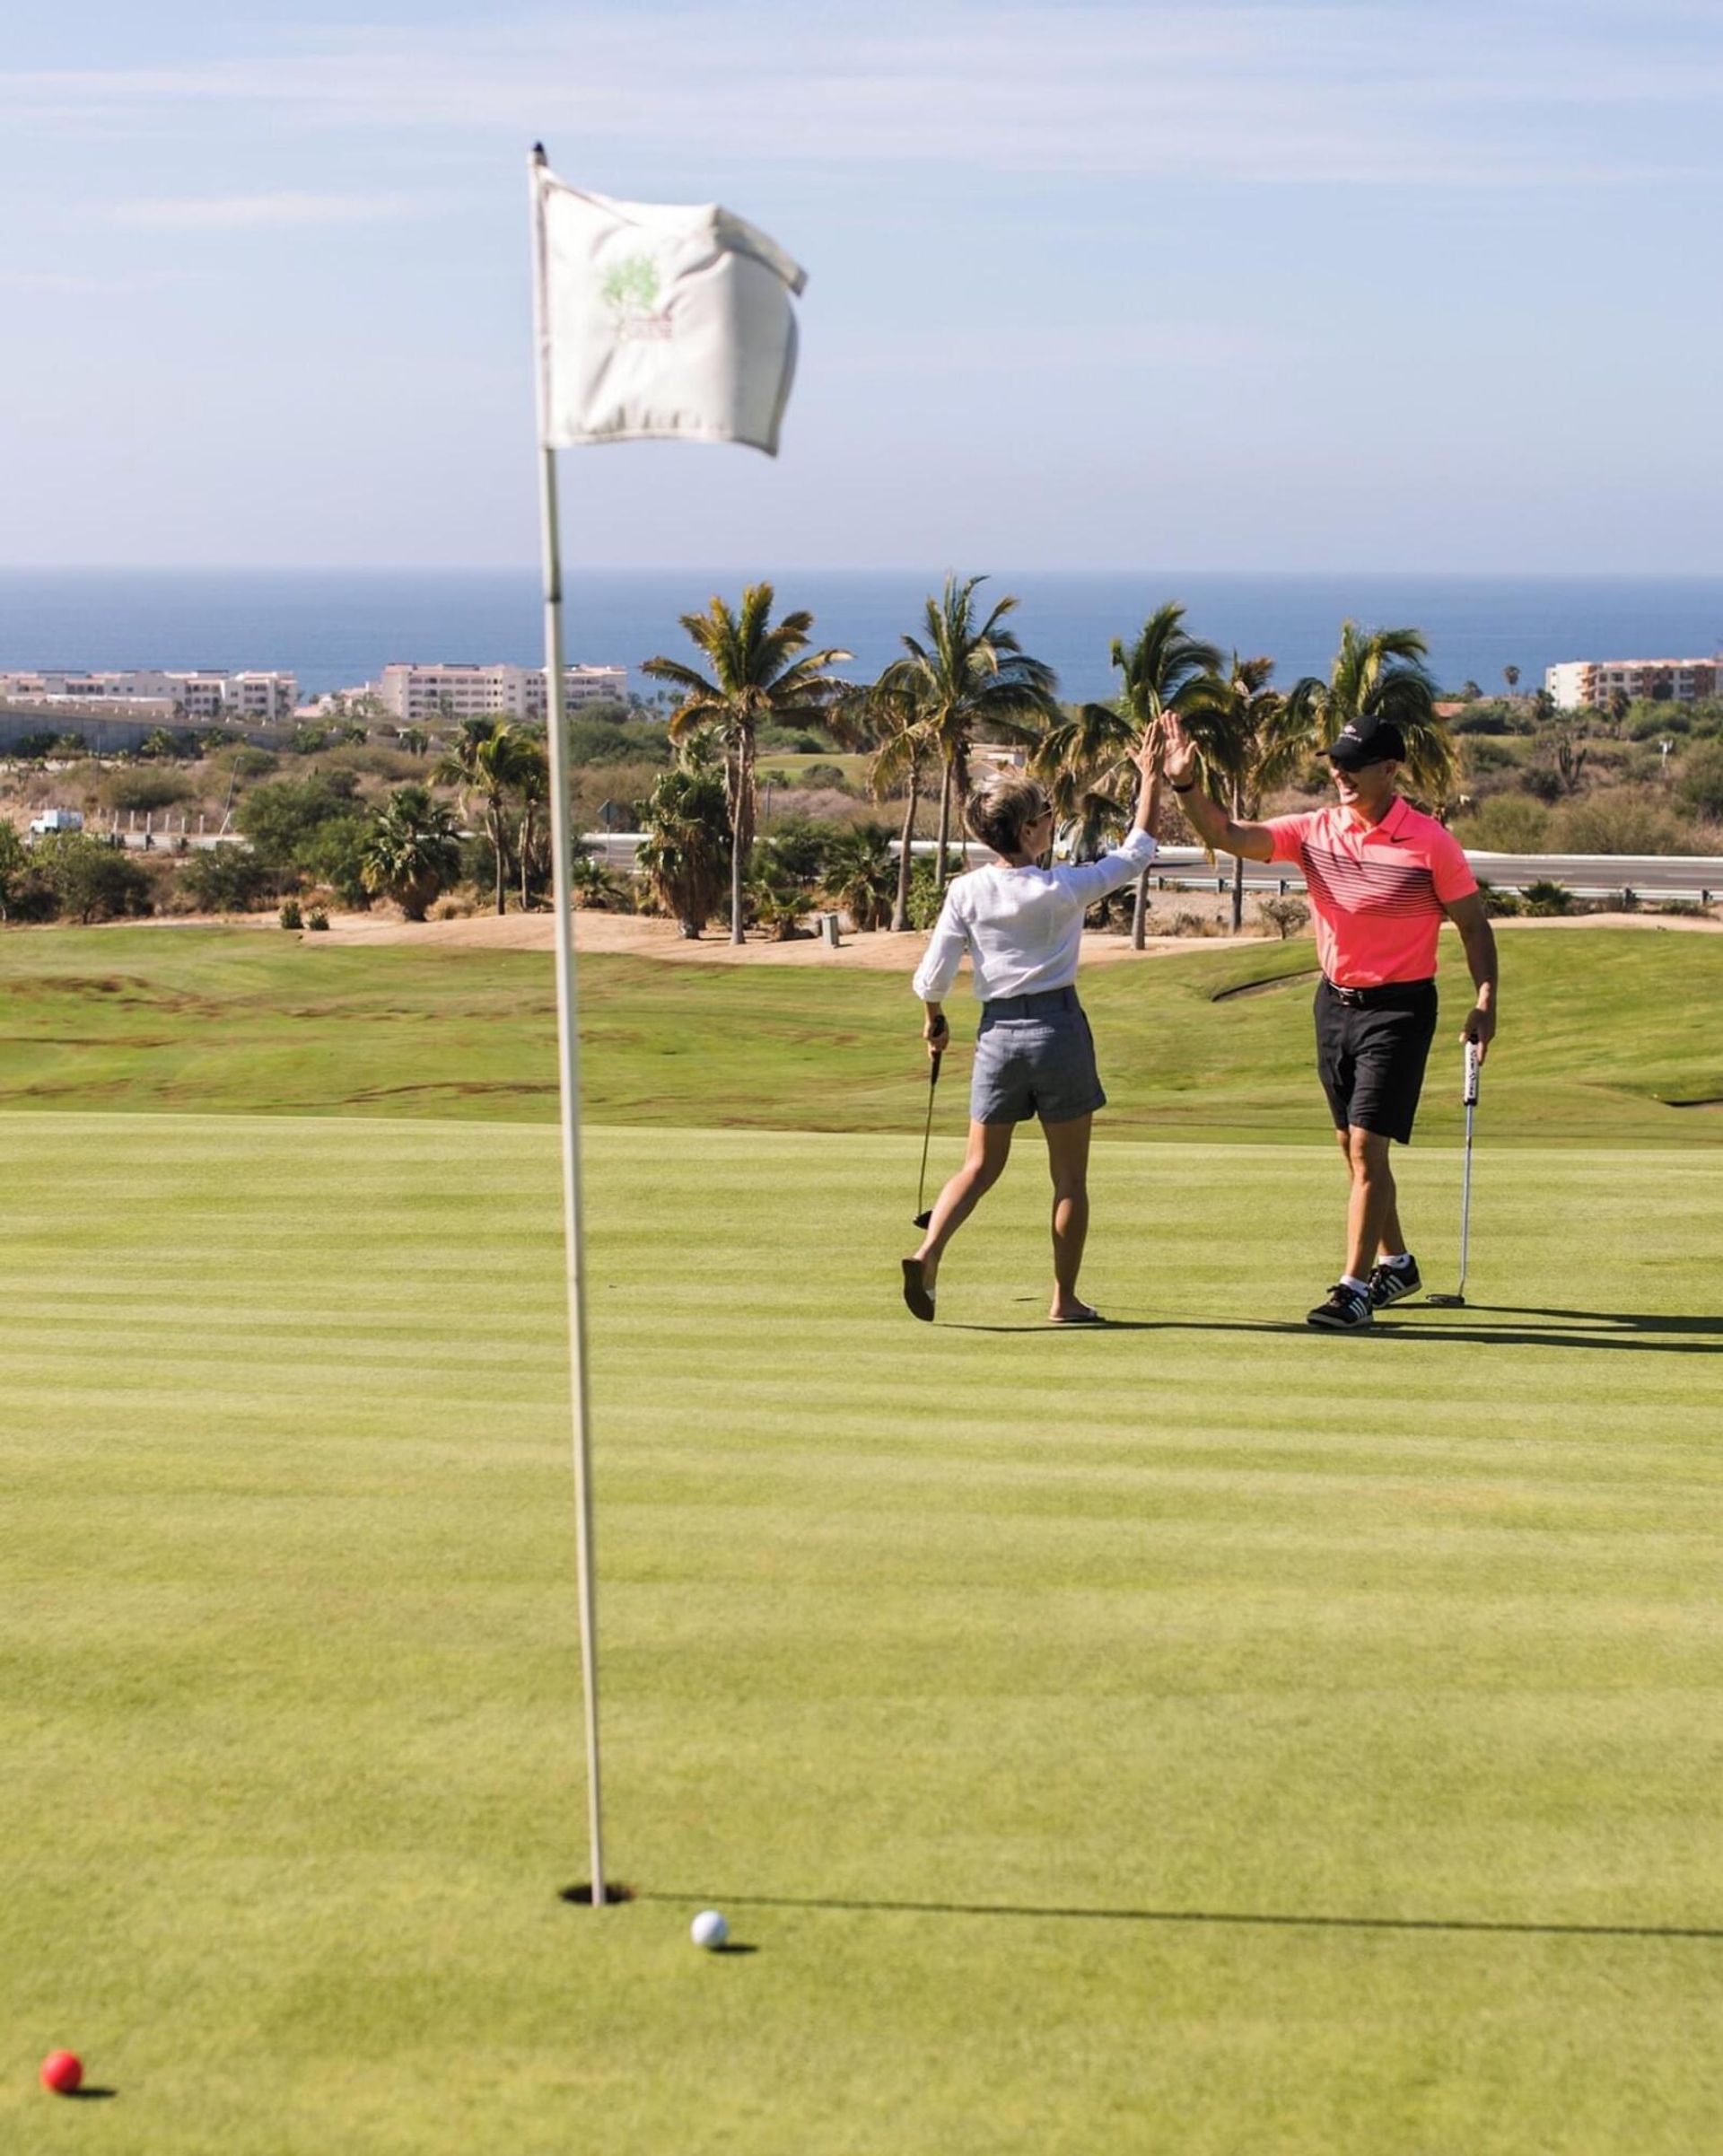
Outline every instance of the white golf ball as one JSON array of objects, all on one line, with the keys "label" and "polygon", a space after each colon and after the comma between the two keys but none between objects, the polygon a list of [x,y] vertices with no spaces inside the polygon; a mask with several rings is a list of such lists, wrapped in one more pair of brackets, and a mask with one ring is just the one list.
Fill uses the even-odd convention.
[{"label": "white golf ball", "polygon": [[696,1946],[711,1950],[722,1947],[729,1938],[729,1925],[724,1915],[715,1910],[701,1912],[694,1920],[691,1928],[691,1938]]}]

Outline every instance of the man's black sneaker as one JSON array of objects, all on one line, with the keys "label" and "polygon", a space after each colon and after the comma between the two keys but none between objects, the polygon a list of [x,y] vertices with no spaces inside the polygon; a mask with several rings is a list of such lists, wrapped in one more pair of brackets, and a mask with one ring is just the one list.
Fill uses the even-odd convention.
[{"label": "man's black sneaker", "polygon": [[1342,1284],[1334,1285],[1326,1301],[1308,1313],[1307,1323],[1314,1328],[1339,1331],[1368,1329],[1372,1322],[1371,1299],[1369,1291],[1353,1290]]},{"label": "man's black sneaker", "polygon": [[1422,1286],[1415,1258],[1410,1258],[1403,1266],[1379,1263],[1373,1267],[1369,1285],[1369,1298],[1374,1310],[1382,1310],[1417,1292]]}]

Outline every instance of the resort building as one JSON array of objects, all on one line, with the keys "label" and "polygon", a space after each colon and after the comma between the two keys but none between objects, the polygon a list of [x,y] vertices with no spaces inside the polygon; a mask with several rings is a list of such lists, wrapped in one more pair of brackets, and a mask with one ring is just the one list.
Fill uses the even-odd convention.
[{"label": "resort building", "polygon": [[298,698],[297,678],[286,671],[224,671],[214,670],[48,670],[0,674],[0,697],[33,702],[124,703],[134,708],[141,701],[167,704],[174,718],[182,722],[268,722],[291,718]]},{"label": "resort building", "polygon": [[[393,663],[385,667],[374,691],[398,723],[420,725],[478,717],[541,722],[548,715],[546,670],[506,664],[435,663]],[[625,701],[628,671],[623,667],[580,665],[564,669],[565,697],[570,708],[602,701]]]},{"label": "resort building", "polygon": [[1723,696],[1723,660],[1712,658],[1560,662],[1547,668],[1545,688],[1558,708],[1573,711],[1583,707],[1606,708],[1618,695],[1629,699],[1690,703]]}]

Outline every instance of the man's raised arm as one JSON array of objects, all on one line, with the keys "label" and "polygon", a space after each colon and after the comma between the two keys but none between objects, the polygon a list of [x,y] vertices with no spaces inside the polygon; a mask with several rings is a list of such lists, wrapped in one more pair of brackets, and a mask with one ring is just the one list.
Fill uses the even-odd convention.
[{"label": "man's raised arm", "polygon": [[1200,769],[1197,751],[1176,716],[1169,714],[1165,718],[1164,774],[1187,820],[1207,846],[1264,863],[1273,858],[1273,835],[1265,824],[1237,822],[1196,784]]}]

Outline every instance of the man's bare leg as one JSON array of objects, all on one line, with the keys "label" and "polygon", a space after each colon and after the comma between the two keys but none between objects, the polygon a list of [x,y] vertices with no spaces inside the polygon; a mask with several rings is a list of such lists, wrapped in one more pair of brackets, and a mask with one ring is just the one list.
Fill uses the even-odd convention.
[{"label": "man's bare leg", "polygon": [[1390,1226],[1398,1249],[1404,1249],[1398,1233],[1397,1196],[1389,1157],[1390,1139],[1354,1126],[1345,1134],[1351,1179],[1348,1219],[1349,1250],[1346,1272],[1353,1278],[1368,1281],[1378,1253],[1386,1249]]},{"label": "man's bare leg", "polygon": [[[1381,1226],[1377,1258],[1385,1259],[1404,1256],[1407,1249],[1397,1210],[1397,1187],[1390,1168],[1387,1172],[1388,1197],[1387,1211]],[[1351,1181],[1356,1179],[1351,1150],[1353,1137],[1369,1135],[1350,1130],[1336,1130],[1335,1135],[1343,1162]],[[1367,1278],[1369,1267],[1365,1272],[1354,1275]]]}]

